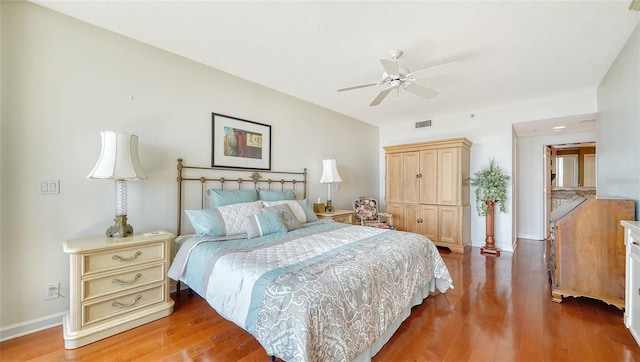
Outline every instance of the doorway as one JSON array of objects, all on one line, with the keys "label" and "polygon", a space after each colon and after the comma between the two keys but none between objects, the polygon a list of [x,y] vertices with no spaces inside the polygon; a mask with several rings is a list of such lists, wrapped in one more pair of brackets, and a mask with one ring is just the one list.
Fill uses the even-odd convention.
[{"label": "doorway", "polygon": [[545,227],[545,236],[549,238],[549,223],[552,211],[564,203],[578,196],[592,198],[596,196],[596,142],[582,142],[581,143],[559,144],[546,145],[544,157],[545,161],[545,179],[544,196],[546,201],[544,213]]}]

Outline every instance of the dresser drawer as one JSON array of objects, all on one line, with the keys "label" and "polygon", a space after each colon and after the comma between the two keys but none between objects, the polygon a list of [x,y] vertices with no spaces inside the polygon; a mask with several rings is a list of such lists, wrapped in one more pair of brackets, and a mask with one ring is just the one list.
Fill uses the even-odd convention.
[{"label": "dresser drawer", "polygon": [[83,255],[82,275],[109,270],[155,261],[163,261],[165,257],[164,252],[164,242],[157,242],[159,243],[148,244],[115,250],[111,250]]},{"label": "dresser drawer", "polygon": [[154,265],[132,269],[125,271],[111,274],[91,279],[86,279],[82,281],[82,301],[87,300],[105,295],[139,287],[147,284],[164,281],[165,269],[164,263]]},{"label": "dresser drawer", "polygon": [[82,326],[88,326],[105,320],[117,316],[121,318],[127,314],[131,314],[150,305],[163,302],[165,293],[165,282],[145,289],[142,288],[125,294],[120,294],[116,296],[91,303],[83,303],[82,310]]}]

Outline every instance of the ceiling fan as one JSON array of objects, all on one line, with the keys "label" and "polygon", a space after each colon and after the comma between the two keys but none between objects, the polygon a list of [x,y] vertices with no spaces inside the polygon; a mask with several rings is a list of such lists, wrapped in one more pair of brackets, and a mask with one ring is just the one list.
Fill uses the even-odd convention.
[{"label": "ceiling fan", "polygon": [[378,82],[338,89],[339,92],[374,86],[385,86],[369,105],[374,106],[378,105],[394,88],[399,99],[399,92],[400,88],[425,98],[434,98],[439,92],[415,82],[419,79],[459,71],[460,67],[457,61],[412,72],[398,65],[398,59],[404,53],[400,50],[393,50],[390,54],[392,59],[379,59],[385,71],[382,74],[382,79]]}]

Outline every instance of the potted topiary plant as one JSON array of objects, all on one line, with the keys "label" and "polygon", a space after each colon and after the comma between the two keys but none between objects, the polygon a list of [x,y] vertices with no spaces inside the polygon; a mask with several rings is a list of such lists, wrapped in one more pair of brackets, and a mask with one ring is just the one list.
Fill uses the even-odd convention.
[{"label": "potted topiary plant", "polygon": [[476,206],[479,216],[486,216],[486,231],[485,246],[480,249],[482,254],[488,253],[500,256],[500,249],[495,247],[494,230],[494,207],[497,202],[500,207],[500,212],[506,212],[505,206],[505,202],[507,198],[506,192],[507,182],[510,178],[500,167],[496,165],[494,159],[490,159],[489,164],[485,166],[480,170],[476,172],[471,180],[471,186],[476,187],[475,192]]}]

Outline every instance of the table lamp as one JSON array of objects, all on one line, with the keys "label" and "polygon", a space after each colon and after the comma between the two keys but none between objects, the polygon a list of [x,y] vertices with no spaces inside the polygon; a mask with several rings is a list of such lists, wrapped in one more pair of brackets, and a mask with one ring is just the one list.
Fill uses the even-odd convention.
[{"label": "table lamp", "polygon": [[337,169],[336,160],[334,159],[327,159],[323,161],[323,172],[320,181],[322,183],[328,183],[328,192],[327,203],[325,207],[325,211],[330,213],[336,211],[332,205],[331,194],[331,183],[338,183],[342,181]]},{"label": "table lamp", "polygon": [[115,180],[115,224],[108,228],[106,232],[106,236],[120,238],[130,236],[133,232],[133,227],[127,224],[127,180],[146,180],[147,177],[140,163],[138,156],[138,137],[124,132],[101,131],[102,143],[102,147],[100,156],[96,165],[87,177],[94,179],[111,179]]}]

